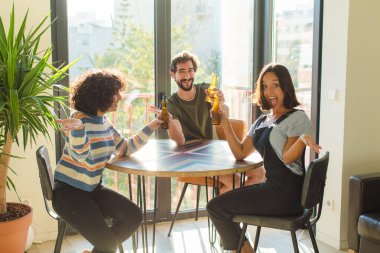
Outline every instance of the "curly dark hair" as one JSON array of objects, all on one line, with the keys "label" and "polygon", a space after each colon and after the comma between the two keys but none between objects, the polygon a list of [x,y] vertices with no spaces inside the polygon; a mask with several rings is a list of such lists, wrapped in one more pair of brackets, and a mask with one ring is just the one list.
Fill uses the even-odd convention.
[{"label": "curly dark hair", "polygon": [[170,71],[174,73],[177,71],[177,65],[181,63],[186,63],[184,62],[192,61],[192,64],[195,72],[196,72],[198,67],[200,64],[199,60],[196,55],[190,53],[185,51],[184,51],[175,55],[171,61],[170,67]]},{"label": "curly dark hair", "polygon": [[291,76],[288,70],[285,66],[276,63],[272,63],[265,66],[261,71],[258,79],[256,83],[256,88],[254,93],[252,97],[253,102],[260,106],[260,110],[270,110],[271,108],[270,104],[269,104],[264,95],[263,80],[264,75],[269,72],[273,73],[278,77],[281,89],[284,93],[284,104],[285,108],[290,109],[300,105],[299,101],[297,100],[294,86],[292,81]]},{"label": "curly dark hair", "polygon": [[105,112],[113,104],[113,96],[115,95],[126,87],[126,81],[124,76],[120,71],[105,69],[96,69],[94,70],[89,70],[82,74],[73,82],[70,99],[70,104],[74,109],[89,115],[97,115],[97,111]]}]

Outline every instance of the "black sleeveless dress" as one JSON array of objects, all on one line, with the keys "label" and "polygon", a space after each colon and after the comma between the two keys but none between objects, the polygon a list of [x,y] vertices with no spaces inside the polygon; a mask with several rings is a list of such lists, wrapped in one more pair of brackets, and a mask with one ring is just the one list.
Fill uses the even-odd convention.
[{"label": "black sleeveless dress", "polygon": [[279,159],[272,147],[269,140],[269,136],[274,127],[296,110],[292,110],[285,114],[269,126],[260,126],[267,116],[261,116],[256,122],[254,128],[253,142],[254,146],[263,158],[264,165],[267,179],[265,183],[245,187],[234,190],[221,195],[211,200],[207,206],[207,210],[221,238],[225,250],[235,250],[238,243],[241,231],[239,224],[232,222],[232,216],[239,214],[272,215],[272,216],[281,215],[296,215],[303,211],[301,204],[301,195],[304,176],[297,175],[291,172],[289,168]]}]

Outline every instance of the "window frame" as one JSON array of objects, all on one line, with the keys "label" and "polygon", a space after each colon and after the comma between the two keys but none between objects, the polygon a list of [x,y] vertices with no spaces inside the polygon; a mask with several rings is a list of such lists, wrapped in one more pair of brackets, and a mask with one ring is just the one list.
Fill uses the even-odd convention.
[{"label": "window frame", "polygon": [[[154,20],[155,75],[156,86],[155,89],[155,103],[157,107],[161,103],[162,94],[170,94],[170,76],[169,71],[171,55],[171,0],[154,0]],[[255,82],[262,67],[266,64],[270,62],[272,49],[273,9],[273,0],[252,0],[254,11],[252,50],[252,57],[253,61],[252,68],[252,93],[254,90]],[[323,0],[314,0],[313,55],[311,109],[311,119],[313,127],[313,135],[318,142],[319,137],[320,103],[321,77],[322,47]],[[50,0],[51,8],[51,20],[55,20],[52,26],[51,36],[53,48],[52,60],[54,65],[57,66],[69,62],[68,33],[67,4],[66,0]],[[159,178],[157,179],[159,189],[158,196],[160,200],[158,203],[157,221],[166,221],[172,218],[171,206],[170,202],[171,183],[170,178]],[[64,142],[60,133],[56,133],[55,139],[56,149],[56,156],[57,162],[61,156]],[[251,124],[260,115],[260,111],[256,106],[252,104]],[[188,218],[194,215],[194,212],[184,212],[178,214],[178,219]],[[166,134],[161,130],[156,133],[156,138],[163,138]],[[64,78],[60,84],[69,87],[69,78]],[[56,112],[59,117],[64,117],[64,113],[58,110]],[[205,215],[205,211],[200,211],[200,215]],[[312,153],[310,159],[315,158]],[[63,95],[55,92],[54,95]]]}]

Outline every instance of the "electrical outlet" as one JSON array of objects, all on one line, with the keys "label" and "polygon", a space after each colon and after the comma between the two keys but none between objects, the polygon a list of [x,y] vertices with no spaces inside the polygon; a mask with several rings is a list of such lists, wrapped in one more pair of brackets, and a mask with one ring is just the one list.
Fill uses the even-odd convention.
[{"label": "electrical outlet", "polygon": [[328,210],[334,210],[335,203],[334,199],[326,199],[325,202],[326,203],[324,203]]},{"label": "electrical outlet", "polygon": [[26,198],[21,198],[21,201],[22,203],[30,206],[33,207],[32,202],[32,198],[28,197],[24,197]]}]

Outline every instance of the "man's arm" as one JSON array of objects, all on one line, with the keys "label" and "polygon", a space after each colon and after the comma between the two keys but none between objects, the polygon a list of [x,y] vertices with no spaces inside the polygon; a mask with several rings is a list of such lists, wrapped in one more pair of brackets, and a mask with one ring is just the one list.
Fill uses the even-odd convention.
[{"label": "man's arm", "polygon": [[174,140],[177,144],[178,145],[184,145],[185,141],[185,138],[183,133],[181,124],[178,119],[171,119],[170,122],[170,126],[168,130],[168,134],[170,139]]}]

